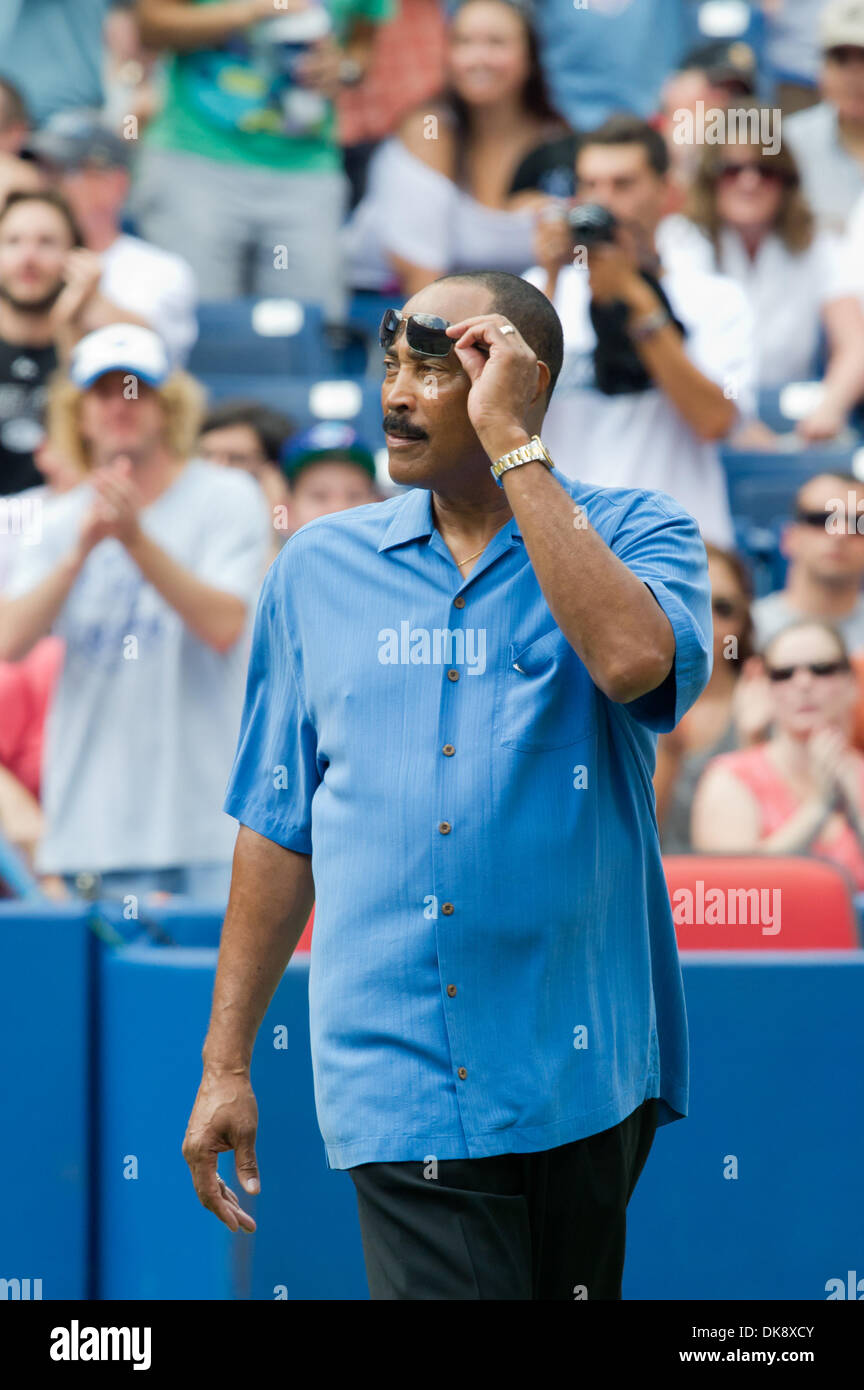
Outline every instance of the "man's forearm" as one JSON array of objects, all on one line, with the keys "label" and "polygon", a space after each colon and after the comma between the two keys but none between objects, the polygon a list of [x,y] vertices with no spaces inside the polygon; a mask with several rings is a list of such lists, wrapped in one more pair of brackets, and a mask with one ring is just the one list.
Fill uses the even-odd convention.
[{"label": "man's forearm", "polygon": [[235,849],[230,896],[222,933],[209,1028],[202,1054],[205,1070],[248,1072],[257,1033],[272,997],[301,936],[315,900],[310,857],[290,851],[241,824]]},{"label": "man's forearm", "polygon": [[12,661],[19,660],[28,653],[38,640],[49,633],[65,602],[82,566],[84,557],[76,550],[63,559],[52,572],[29,592],[13,599],[0,600],[0,660]]},{"label": "man's forearm", "polygon": [[[612,700],[625,703],[661,685],[671,667],[676,646],[670,623],[648,589],[606,545],[563,488],[541,463],[528,463],[503,474],[506,495],[516,519],[542,591],[558,626],[586,667],[594,683]],[[496,458],[528,439],[524,431],[519,437],[483,440],[484,446]]]},{"label": "man's forearm", "polygon": [[[200,5],[179,0],[138,0],[137,15],[142,42],[150,47],[183,50],[193,50],[222,42],[235,32],[266,16],[266,9],[252,0],[227,0],[207,5]],[[273,17],[285,12],[277,10],[274,3]]]},{"label": "man's forearm", "polygon": [[[686,354],[679,332],[673,324],[668,324],[633,344],[648,374],[689,426],[699,437],[707,440],[724,438],[734,425],[736,414],[734,403],[724,395],[722,388],[702,373]],[[650,285],[640,278],[635,284],[626,301],[630,307],[632,319],[648,316],[663,307]]]},{"label": "man's forearm", "polygon": [[144,577],[179,614],[190,630],[206,644],[221,652],[227,651],[240,637],[245,627],[246,606],[241,599],[201,580],[172,557],[142,530],[134,542],[127,543],[127,550]]}]

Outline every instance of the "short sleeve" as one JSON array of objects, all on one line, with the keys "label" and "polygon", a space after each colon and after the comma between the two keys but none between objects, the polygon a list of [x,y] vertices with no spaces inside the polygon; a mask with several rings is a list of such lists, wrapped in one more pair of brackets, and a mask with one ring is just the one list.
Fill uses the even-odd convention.
[{"label": "short sleeve", "polygon": [[383,144],[373,157],[369,180],[369,195],[375,209],[378,232],[385,251],[416,265],[441,270],[449,269],[451,262],[451,230],[455,201],[455,187],[445,175],[429,167],[408,151],[399,138],[395,137]]},{"label": "short sleeve", "polygon": [[660,686],[621,707],[654,732],[670,732],[702,692],[712,671],[713,631],[706,551],[696,521],[663,494],[647,493],[644,504],[631,508],[613,537],[611,548],[621,561],[645,583],[668,618],[675,636],[675,655],[672,670]]},{"label": "short sleeve", "polygon": [[819,234],[813,247],[816,272],[818,276],[820,305],[824,305],[838,299],[859,296],[861,291],[861,272],[858,268],[848,239],[826,231]]},{"label": "short sleeve", "polygon": [[305,701],[302,660],[292,629],[287,600],[286,554],[284,550],[269,569],[261,592],[255,620],[239,740],[223,806],[225,812],[263,836],[295,852],[312,855],[311,802],[322,775],[317,756],[317,737]]},{"label": "short sleeve", "polygon": [[207,511],[207,542],[194,565],[194,571],[201,580],[224,592],[232,594],[251,605],[256,598],[266,569],[272,532],[270,514],[262,493],[255,482],[244,474],[226,470],[220,481],[223,486],[211,495]]}]

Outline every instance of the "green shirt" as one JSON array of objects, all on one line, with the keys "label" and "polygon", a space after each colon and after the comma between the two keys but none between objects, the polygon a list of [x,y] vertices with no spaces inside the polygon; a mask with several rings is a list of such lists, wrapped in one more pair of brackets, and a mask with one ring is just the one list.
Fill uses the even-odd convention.
[{"label": "green shirt", "polygon": [[[154,146],[191,153],[216,160],[296,172],[329,171],[341,167],[333,103],[324,101],[313,125],[303,134],[284,131],[284,101],[291,101],[291,82],[281,76],[266,46],[256,48],[254,30],[233,35],[219,48],[171,55],[167,65],[163,108],[146,131],[145,141]],[[334,36],[341,43],[349,36],[355,18],[381,22],[393,17],[396,0],[326,0]],[[199,4],[214,3],[218,0],[191,0]]]}]

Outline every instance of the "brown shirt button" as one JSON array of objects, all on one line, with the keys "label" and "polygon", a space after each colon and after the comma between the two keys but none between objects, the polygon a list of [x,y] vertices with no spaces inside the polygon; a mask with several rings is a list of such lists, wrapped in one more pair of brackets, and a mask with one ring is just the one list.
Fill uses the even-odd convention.
[{"label": "brown shirt button", "polygon": [[442,751],[444,755],[450,757],[455,753],[455,747],[451,744],[448,743],[443,746]]},{"label": "brown shirt button", "polygon": [[465,604],[465,600],[463,596],[456,596],[453,601],[454,607],[460,609],[464,608]]},{"label": "brown shirt button", "polygon": [[449,680],[454,682],[459,680],[459,671],[455,669],[451,669],[447,671],[447,676]]},{"label": "brown shirt button", "polygon": [[449,834],[452,828],[450,823],[443,821],[438,825],[439,832],[443,835]]},{"label": "brown shirt button", "polygon": [[449,984],[446,988],[447,995],[452,998],[457,994],[457,988],[454,984]]},{"label": "brown shirt button", "polygon": [[457,1073],[458,1077],[463,1080],[467,1078],[467,1070],[463,1067],[459,1067]]},{"label": "brown shirt button", "polygon": [[442,915],[452,915],[455,909],[453,904],[449,902],[445,902],[442,906]]}]

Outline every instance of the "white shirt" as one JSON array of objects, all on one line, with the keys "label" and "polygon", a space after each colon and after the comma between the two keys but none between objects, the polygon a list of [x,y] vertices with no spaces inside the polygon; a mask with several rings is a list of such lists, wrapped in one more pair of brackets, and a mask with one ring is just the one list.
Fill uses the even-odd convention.
[{"label": "white shirt", "polygon": [[[66,656],[47,723],[42,782],[47,829],[36,858],[40,872],[65,873],[170,867],[229,861],[237,826],[220,810],[238,736],[254,601],[267,564],[271,529],[268,508],[255,482],[240,472],[193,459],[163,494],[141,512],[142,527],[165,551],[207,583],[241,598],[249,607],[248,634],[222,655],[194,636],[178,614],[144,578],[120,542],[106,538],[92,550],[52,630],[66,641]],[[31,591],[70,550],[94,495],[86,482],[44,505],[41,544],[17,546],[14,569],[6,593],[12,597]]]},{"label": "white shirt", "polygon": [[756,336],[757,383],[761,387],[776,387],[790,381],[811,379],[815,374],[824,306],[835,300],[857,295],[856,275],[845,242],[828,231],[817,232],[808,248],[799,253],[790,252],[776,233],[765,236],[754,258],[750,258],[739,234],[730,228],[721,228],[716,266],[712,243],[702,230],[680,214],[665,218],[658,228],[656,240],[662,262],[673,268],[691,267],[709,272],[715,269],[737,282],[747,298],[753,312]]},{"label": "white shirt", "polygon": [[196,312],[197,288],[191,267],[179,256],[155,246],[139,238],[122,234],[101,254],[102,270],[99,290],[112,302],[146,320],[165,342],[174,366],[183,366],[198,335]]},{"label": "white shirt", "polygon": [[[569,477],[603,486],[655,489],[669,494],[696,519],[705,539],[729,547],[735,540],[724,474],[716,442],[700,440],[664,394],[656,389],[615,396],[605,395],[594,387],[593,351],[597,339],[589,317],[590,295],[587,269],[567,265],[559,275],[554,303],[564,330],[564,362],[541,433],[556,466]],[[692,362],[711,380],[722,386],[743,417],[752,414],[753,349],[751,316],[742,293],[723,277],[688,270],[666,272],[661,282],[676,315],[688,330],[683,349]],[[523,277],[542,289],[546,282],[546,271],[534,266]]]},{"label": "white shirt", "polygon": [[519,273],[533,253],[534,211],[497,209],[483,205],[441,172],[431,168],[409,152],[400,139],[394,137],[381,143],[370,161],[366,193],[342,232],[342,245],[355,287],[382,287],[392,282],[394,273],[388,257],[393,254],[413,264],[445,272],[481,267]]}]

